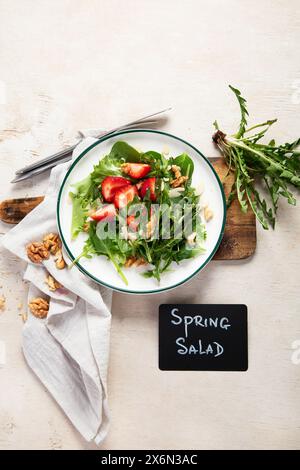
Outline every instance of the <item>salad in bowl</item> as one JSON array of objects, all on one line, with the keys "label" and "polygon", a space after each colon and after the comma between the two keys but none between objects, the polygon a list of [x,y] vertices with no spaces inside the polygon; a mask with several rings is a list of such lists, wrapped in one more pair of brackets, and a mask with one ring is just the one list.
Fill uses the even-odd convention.
[{"label": "salad in bowl", "polygon": [[192,181],[194,162],[186,152],[175,157],[168,155],[168,148],[161,152],[150,150],[143,152],[138,150],[124,141],[117,141],[113,145],[109,153],[95,165],[92,172],[84,179],[72,185],[70,195],[72,202],[72,239],[76,238],[81,232],[87,235],[82,253],[72,262],[76,264],[83,257],[105,256],[110,260],[125,284],[128,284],[125,270],[142,267],[141,274],[147,278],[153,277],[159,282],[163,274],[170,269],[172,262],[179,264],[184,260],[198,256],[205,252],[205,242],[207,234],[205,224],[213,218],[213,211],[207,204],[201,205],[202,187],[193,188]]},{"label": "salad in bowl", "polygon": [[57,200],[57,222],[59,234],[63,245],[66,262],[70,267],[74,266],[96,283],[125,293],[144,294],[162,292],[173,288],[189,280],[211,260],[221,241],[225,226],[226,206],[223,187],[212,165],[197,148],[180,138],[162,131],[140,129],[120,131],[97,140],[86,141],[78,147],[77,152],[62,181]]}]

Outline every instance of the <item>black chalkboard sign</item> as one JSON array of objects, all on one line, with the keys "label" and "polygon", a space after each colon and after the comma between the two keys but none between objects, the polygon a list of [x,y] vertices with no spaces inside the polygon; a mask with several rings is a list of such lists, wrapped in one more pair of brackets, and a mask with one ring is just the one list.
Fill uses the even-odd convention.
[{"label": "black chalkboard sign", "polygon": [[247,322],[247,309],[246,305],[232,304],[210,305],[201,304],[165,304],[159,306],[159,369],[164,370],[190,370],[233,371],[246,371],[248,367]]}]

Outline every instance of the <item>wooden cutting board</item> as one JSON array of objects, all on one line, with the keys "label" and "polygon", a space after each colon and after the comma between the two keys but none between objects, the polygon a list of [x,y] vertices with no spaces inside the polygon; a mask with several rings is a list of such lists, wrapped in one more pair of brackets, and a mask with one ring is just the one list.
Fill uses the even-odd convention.
[{"label": "wooden cutting board", "polygon": [[[248,210],[248,213],[243,213],[237,200],[234,200],[227,211],[225,230],[223,238],[219,248],[213,259],[216,260],[236,260],[248,258],[255,252],[256,246],[256,218],[252,211]],[[228,169],[223,159],[218,159],[213,165],[223,184],[226,198],[230,192],[234,178],[232,174],[227,177],[224,182]]]},{"label": "wooden cutting board", "polygon": [[[256,246],[256,223],[254,214],[250,211],[245,214],[241,212],[238,202],[234,200],[227,212],[225,231],[220,247],[214,257],[214,260],[236,260],[248,258],[254,253]],[[43,201],[44,196],[36,197],[12,199],[5,200],[0,205],[0,219],[4,222],[11,224],[16,224],[21,220],[32,210]],[[222,182],[223,181],[228,169],[222,158],[212,163]],[[234,178],[229,174],[224,184],[224,188],[226,196],[228,195]]]}]

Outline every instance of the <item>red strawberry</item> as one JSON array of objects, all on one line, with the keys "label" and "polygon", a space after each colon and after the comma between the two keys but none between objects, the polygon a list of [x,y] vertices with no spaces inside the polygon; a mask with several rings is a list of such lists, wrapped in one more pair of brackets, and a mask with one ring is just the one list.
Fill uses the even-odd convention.
[{"label": "red strawberry", "polygon": [[151,170],[151,166],[147,164],[139,163],[124,163],[122,166],[122,171],[131,177],[136,179],[140,179],[145,177]]},{"label": "red strawberry", "polygon": [[131,215],[127,217],[127,225],[128,225],[130,230],[136,232],[138,228],[139,224],[138,218],[137,220],[134,215]]},{"label": "red strawberry", "polygon": [[129,180],[122,177],[114,176],[107,176],[103,181],[101,185],[101,188],[102,194],[104,198],[107,202],[111,202],[114,200],[114,196],[117,190],[121,188],[122,187],[130,185],[131,183]]},{"label": "red strawberry", "polygon": [[152,202],[156,201],[155,186],[156,179],[154,176],[143,181],[143,183],[140,189],[140,194],[142,198],[144,198],[148,190],[150,190],[150,198]]},{"label": "red strawberry", "polygon": [[124,208],[125,206],[133,200],[135,196],[138,196],[138,192],[136,187],[131,185],[129,186],[125,186],[116,191],[114,199],[114,203],[117,208],[120,209]]},{"label": "red strawberry", "polygon": [[112,204],[108,204],[110,205],[105,205],[101,207],[93,212],[90,213],[90,217],[94,220],[96,221],[100,221],[104,219],[111,219],[115,217],[116,215],[116,210],[114,205]]}]

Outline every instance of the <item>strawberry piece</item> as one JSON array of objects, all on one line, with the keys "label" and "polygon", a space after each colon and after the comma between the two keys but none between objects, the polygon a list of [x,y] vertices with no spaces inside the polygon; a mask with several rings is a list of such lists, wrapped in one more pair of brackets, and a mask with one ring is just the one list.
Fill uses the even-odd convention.
[{"label": "strawberry piece", "polygon": [[101,191],[104,198],[107,202],[113,202],[116,191],[122,187],[130,185],[131,183],[129,180],[122,177],[114,176],[107,176],[102,182],[101,187]]},{"label": "strawberry piece", "polygon": [[131,215],[127,217],[127,224],[130,230],[136,232],[138,228],[139,224],[138,218],[137,220],[134,215]]},{"label": "strawberry piece", "polygon": [[116,210],[114,205],[112,204],[108,204],[110,205],[105,205],[101,207],[93,212],[90,213],[90,217],[94,220],[96,221],[100,221],[106,219],[113,219],[116,215]]},{"label": "strawberry piece", "polygon": [[151,171],[151,167],[149,164],[139,163],[124,163],[122,166],[122,171],[131,177],[135,179],[139,179],[143,178]]},{"label": "strawberry piece", "polygon": [[142,198],[144,198],[148,190],[150,190],[150,198],[152,202],[156,201],[155,187],[156,179],[155,177],[152,177],[145,180],[144,181],[140,189],[140,194]]},{"label": "strawberry piece", "polygon": [[114,203],[117,208],[120,209],[124,208],[129,203],[133,200],[135,196],[138,196],[138,192],[136,187],[131,185],[129,186],[125,186],[115,192]]}]

